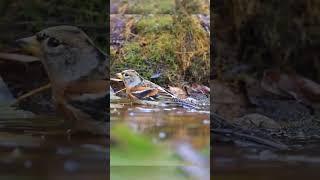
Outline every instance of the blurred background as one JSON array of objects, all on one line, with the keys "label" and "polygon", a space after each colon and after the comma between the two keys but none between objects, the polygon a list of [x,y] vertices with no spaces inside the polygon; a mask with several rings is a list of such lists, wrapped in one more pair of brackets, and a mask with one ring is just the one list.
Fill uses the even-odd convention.
[{"label": "blurred background", "polygon": [[213,152],[212,164],[214,177],[218,179],[299,179],[303,178],[318,179],[320,175],[317,171],[319,167],[320,123],[319,125],[320,113],[319,103],[320,87],[319,45],[320,39],[319,27],[320,23],[320,2],[316,0],[307,0],[303,1],[285,0],[281,1],[273,0],[268,1],[258,0],[243,1],[233,0],[228,1],[222,0],[216,0],[212,2],[213,10],[212,22],[214,37],[214,42],[211,65],[211,76],[212,100],[211,104]]},{"label": "blurred background", "polygon": [[45,87],[49,82],[46,72],[38,58],[29,55],[22,52],[14,46],[14,41],[34,34],[48,27],[63,25],[70,25],[77,26],[87,33],[100,49],[107,52],[108,25],[107,20],[108,14],[106,0],[87,0],[83,1],[69,0],[51,0],[47,1],[35,0],[18,0],[14,1],[2,0],[0,4],[0,124],[0,179],[68,179],[72,178],[81,179],[104,179],[108,176],[107,138],[87,136],[71,137],[60,130],[63,119],[57,116],[52,101],[50,88],[46,88],[23,100],[19,100],[23,95],[41,87]]}]

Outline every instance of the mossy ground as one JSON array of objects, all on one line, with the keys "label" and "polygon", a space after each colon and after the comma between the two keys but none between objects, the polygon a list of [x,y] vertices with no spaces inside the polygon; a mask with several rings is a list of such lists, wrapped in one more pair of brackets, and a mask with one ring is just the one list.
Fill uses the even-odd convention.
[{"label": "mossy ground", "polygon": [[172,14],[175,12],[176,8],[176,4],[180,2],[185,3],[185,7],[187,7],[189,13],[204,13],[209,14],[209,1],[207,0],[163,0],[159,1],[151,0],[111,0],[111,5],[115,5],[119,8],[117,8],[117,13],[134,14]]},{"label": "mossy ground", "polygon": [[185,16],[179,15],[146,15],[140,17],[134,24],[132,30],[127,37],[129,37],[122,47],[118,50],[111,48],[111,61],[113,61],[113,65],[111,69],[112,74],[120,71],[124,69],[135,69],[144,77],[149,78],[154,74],[161,73],[161,77],[157,79],[157,83],[162,84],[173,84],[177,85],[186,82],[208,83],[209,79],[209,63],[210,59],[209,54],[209,37],[201,27],[196,17],[189,15]]}]

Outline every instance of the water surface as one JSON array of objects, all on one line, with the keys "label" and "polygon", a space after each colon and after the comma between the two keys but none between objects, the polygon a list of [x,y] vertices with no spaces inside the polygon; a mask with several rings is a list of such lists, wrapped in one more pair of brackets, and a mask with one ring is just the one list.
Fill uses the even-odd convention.
[{"label": "water surface", "polygon": [[[202,180],[209,179],[209,162],[210,134],[210,127],[209,112],[202,111],[204,112],[181,108],[171,108],[152,106],[133,105],[129,104],[124,106],[118,105],[118,108],[111,108],[111,130],[113,126],[121,124],[127,126],[132,130],[138,134],[142,134],[148,137],[154,144],[158,144],[170,151],[174,152],[178,155],[180,159],[188,161],[201,161],[202,166],[194,166],[182,167],[165,165],[159,168],[182,169],[185,176],[181,179],[190,179],[189,176],[193,176],[193,179],[200,179]],[[148,168],[152,169],[152,165],[144,168],[146,172]],[[137,167],[125,167],[125,168],[140,169]],[[145,149],[146,153],[149,149]]]},{"label": "water surface", "polygon": [[59,180],[80,179],[106,179],[108,172],[107,150],[106,146],[108,139],[103,136],[94,136],[86,134],[69,135],[63,130],[57,126],[62,120],[50,117],[42,117],[40,118],[29,118],[0,120],[1,124],[0,141],[0,179],[20,180],[29,179],[41,180],[48,179]]}]

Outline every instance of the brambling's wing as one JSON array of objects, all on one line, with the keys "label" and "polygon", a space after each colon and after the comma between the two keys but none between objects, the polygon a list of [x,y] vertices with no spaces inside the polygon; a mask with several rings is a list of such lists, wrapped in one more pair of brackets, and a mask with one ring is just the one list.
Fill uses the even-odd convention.
[{"label": "brambling's wing", "polygon": [[146,88],[142,90],[133,91],[130,93],[136,97],[136,98],[146,100],[154,100],[153,98],[157,95],[158,91],[157,89],[150,88]]},{"label": "brambling's wing", "polygon": [[189,108],[199,109],[199,108],[195,102],[187,100],[184,100],[177,97],[171,93],[160,86],[150,81],[146,80],[145,80],[142,82],[144,86],[151,87],[158,90],[158,93],[154,96],[156,97],[151,97],[155,100],[161,101],[167,105],[172,106],[181,106]]},{"label": "brambling's wing", "polygon": [[107,121],[107,115],[108,117],[107,108],[107,100],[110,99],[105,96],[103,97],[91,98],[89,95],[88,98],[79,99],[75,99],[68,102],[69,104],[75,108],[80,110],[90,116],[93,120],[100,121]]}]

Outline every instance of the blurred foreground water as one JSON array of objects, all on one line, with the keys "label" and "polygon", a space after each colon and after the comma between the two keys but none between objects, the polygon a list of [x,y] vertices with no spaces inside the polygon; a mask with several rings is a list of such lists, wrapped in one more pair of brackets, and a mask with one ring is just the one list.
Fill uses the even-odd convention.
[{"label": "blurred foreground water", "polygon": [[291,180],[307,178],[308,179],[320,179],[320,174],[319,170],[320,164],[320,144],[319,140],[312,140],[308,141],[295,142],[295,148],[286,150],[277,150],[257,147],[256,144],[244,143],[240,141],[235,143],[221,142],[213,144],[212,167],[211,165],[212,174],[214,179],[235,180],[267,180],[272,179]]},{"label": "blurred foreground water", "polygon": [[[130,174],[130,179],[172,179],[199,179],[204,180],[209,179],[210,170],[209,166],[210,146],[210,127],[209,112],[202,112],[179,108],[172,108],[145,106],[126,105],[114,104],[111,109],[111,139],[113,138],[112,129],[119,125],[123,125],[128,126],[134,133],[146,136],[150,142],[160,148],[162,152],[172,152],[174,158],[178,159],[178,164],[173,160],[163,161],[169,156],[165,156],[161,159],[154,157],[149,158],[149,161],[144,158],[136,159],[130,162],[134,154],[123,154],[124,157],[120,160],[127,159],[120,164],[116,161],[119,157],[113,157],[114,151],[112,146],[124,146],[120,143],[111,143],[111,178],[118,179],[125,178],[125,173]],[[149,149],[141,149],[142,153],[147,154],[153,150]],[[153,155],[160,157],[163,155]]]},{"label": "blurred foreground water", "polygon": [[61,128],[62,119],[51,117],[39,117],[32,115],[32,113],[1,107],[0,116],[0,179],[21,180],[29,179],[36,180],[55,179],[60,180],[77,179],[81,180],[88,179],[106,179],[108,174],[107,145],[108,140],[107,136],[93,136],[88,134],[68,135],[65,129]]}]

